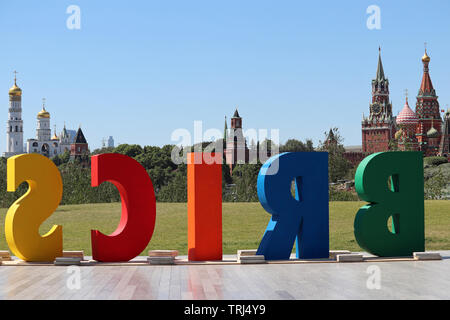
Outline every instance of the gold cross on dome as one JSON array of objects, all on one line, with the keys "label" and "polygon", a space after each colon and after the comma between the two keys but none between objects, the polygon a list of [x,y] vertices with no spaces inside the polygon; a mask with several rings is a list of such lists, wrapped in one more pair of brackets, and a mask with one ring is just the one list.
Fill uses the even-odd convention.
[{"label": "gold cross on dome", "polygon": [[405,89],[404,93],[405,93],[406,100],[408,100],[408,89]]},{"label": "gold cross on dome", "polygon": [[18,72],[15,70],[14,70],[13,74],[14,72],[14,81],[16,84],[16,76]]},{"label": "gold cross on dome", "polygon": [[45,107],[46,98],[42,98],[43,106],[44,109]]}]

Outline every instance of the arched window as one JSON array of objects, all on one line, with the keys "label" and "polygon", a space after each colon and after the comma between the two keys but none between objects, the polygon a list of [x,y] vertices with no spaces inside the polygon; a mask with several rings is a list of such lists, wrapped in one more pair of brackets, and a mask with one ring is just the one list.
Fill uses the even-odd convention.
[{"label": "arched window", "polygon": [[38,147],[38,143],[37,142],[33,142],[32,146],[34,147]]},{"label": "arched window", "polygon": [[15,132],[18,132],[18,126],[15,126]]}]

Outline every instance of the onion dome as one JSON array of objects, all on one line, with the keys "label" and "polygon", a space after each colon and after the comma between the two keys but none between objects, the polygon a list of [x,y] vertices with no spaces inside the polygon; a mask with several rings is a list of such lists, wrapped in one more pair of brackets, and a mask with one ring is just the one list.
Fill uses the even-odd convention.
[{"label": "onion dome", "polygon": [[400,125],[416,125],[419,121],[419,120],[416,115],[409,106],[408,101],[408,99],[406,99],[406,103],[405,103],[404,107],[398,115],[396,119],[397,124]]},{"label": "onion dome", "polygon": [[38,113],[37,118],[50,118],[50,113],[44,109],[46,108],[43,106],[41,111]]},{"label": "onion dome", "polygon": [[427,133],[427,137],[430,138],[437,138],[439,135],[439,133],[434,127],[433,125],[432,127]]},{"label": "onion dome", "polygon": [[56,133],[56,126],[55,124],[55,128],[53,136],[52,135],[51,140],[59,140],[59,138]]},{"label": "onion dome", "polygon": [[9,90],[9,95],[12,96],[21,96],[22,94],[22,90],[17,86],[16,81],[16,76],[14,79],[14,84]]},{"label": "onion dome", "polygon": [[423,57],[422,56],[422,61],[425,62],[430,62],[431,58],[427,55],[427,53],[425,49],[425,53]]},{"label": "onion dome", "polygon": [[403,134],[403,130],[401,129],[399,130],[395,133],[395,139],[398,140],[402,137]]},{"label": "onion dome", "polygon": [[16,84],[16,82],[9,90],[9,95],[12,96],[20,96],[22,95],[22,91]]}]

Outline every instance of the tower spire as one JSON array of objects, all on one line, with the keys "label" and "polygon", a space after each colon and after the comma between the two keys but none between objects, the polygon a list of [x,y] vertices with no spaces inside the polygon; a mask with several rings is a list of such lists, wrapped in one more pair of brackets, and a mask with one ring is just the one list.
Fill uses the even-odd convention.
[{"label": "tower spire", "polygon": [[386,80],[385,79],[384,71],[381,58],[381,48],[379,45],[379,54],[377,70],[376,79],[378,81]]},{"label": "tower spire", "polygon": [[227,127],[227,117],[225,116],[224,132],[223,140],[226,141],[227,137],[228,128]]},{"label": "tower spire", "polygon": [[427,51],[427,45],[425,42],[425,52],[423,58],[422,56],[423,68],[423,76],[420,91],[421,94],[427,93],[428,94],[434,95],[434,90],[431,79],[429,73],[429,65],[431,58],[428,56]]}]

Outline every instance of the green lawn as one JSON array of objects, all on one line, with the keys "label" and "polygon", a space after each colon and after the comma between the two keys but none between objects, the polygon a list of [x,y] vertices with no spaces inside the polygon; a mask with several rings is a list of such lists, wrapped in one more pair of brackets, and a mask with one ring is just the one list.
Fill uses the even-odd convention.
[{"label": "green lawn", "polygon": [[[110,204],[96,204],[60,206],[56,212],[41,226],[41,234],[47,232],[52,224],[61,224],[63,228],[65,250],[84,250],[86,255],[91,255],[90,238],[90,229],[96,229],[106,234],[113,232],[119,221],[121,207],[119,203]],[[223,203],[223,247],[225,255],[234,253],[239,249],[252,249],[257,247],[270,217],[263,209],[259,203]],[[152,240],[143,254],[149,249],[176,249],[183,255],[187,255],[187,205],[183,203],[157,203],[157,215],[155,231]],[[354,239],[353,230],[353,221],[358,208],[362,206],[364,202],[330,202],[330,248],[357,251],[361,250]],[[450,250],[450,201],[425,201],[426,227],[426,250]],[[4,221],[6,209],[0,209],[0,250],[8,249],[4,234]]]}]

